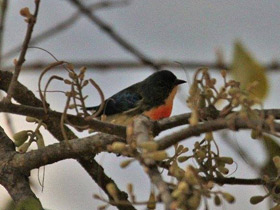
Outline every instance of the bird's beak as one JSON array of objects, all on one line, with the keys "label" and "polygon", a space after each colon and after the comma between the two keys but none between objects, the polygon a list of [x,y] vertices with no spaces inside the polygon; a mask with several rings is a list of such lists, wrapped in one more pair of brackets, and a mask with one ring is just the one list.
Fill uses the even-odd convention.
[{"label": "bird's beak", "polygon": [[186,81],[178,79],[175,80],[175,85],[179,85],[183,83],[186,83]]}]

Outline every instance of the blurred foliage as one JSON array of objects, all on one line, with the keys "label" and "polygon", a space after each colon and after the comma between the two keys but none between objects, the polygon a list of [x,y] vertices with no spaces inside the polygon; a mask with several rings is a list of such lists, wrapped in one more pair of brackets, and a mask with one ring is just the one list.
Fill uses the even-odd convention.
[{"label": "blurred foliage", "polygon": [[257,82],[257,84],[254,89],[251,90],[252,95],[257,97],[262,100],[267,96],[269,87],[268,86],[268,80],[266,74],[266,70],[263,66],[259,64],[257,60],[253,58],[253,57],[249,51],[245,49],[244,45],[239,41],[237,41],[234,46],[234,50],[232,66],[231,71],[233,75],[234,78],[241,83],[241,88],[245,89],[246,88],[250,85],[255,82]]}]

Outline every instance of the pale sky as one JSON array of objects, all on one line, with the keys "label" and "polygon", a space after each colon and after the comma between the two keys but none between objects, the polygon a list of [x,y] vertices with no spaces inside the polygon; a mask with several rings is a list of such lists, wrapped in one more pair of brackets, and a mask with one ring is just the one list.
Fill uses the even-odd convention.
[{"label": "pale sky", "polygon": [[[234,40],[240,39],[260,62],[269,62],[274,59],[280,60],[280,2],[276,0],[265,1],[261,0],[248,1],[236,0],[232,1],[216,0],[139,0],[130,2],[129,6],[117,8],[101,10],[96,13],[113,27],[119,33],[144,53],[154,59],[162,59],[194,61],[215,61],[215,50],[219,48],[223,49],[227,61],[231,61]],[[102,193],[82,168],[74,160],[67,160],[46,167],[45,187],[44,192],[36,191],[45,208],[53,210],[73,210],[96,209],[101,203],[92,198],[93,193]],[[125,51],[85,18],[80,18],[74,26],[54,37],[36,45],[53,53],[58,59],[69,61],[120,59],[128,59],[135,60],[135,57]],[[120,169],[118,163],[124,158],[101,154],[97,159],[107,172],[118,184],[120,188],[125,190],[127,182],[132,182],[139,193],[139,200],[147,199],[150,186],[146,176],[139,165],[135,163],[127,169]],[[138,70],[114,70],[103,72],[90,72],[87,76],[93,78],[101,87],[107,97],[128,86],[145,78],[153,72],[148,67]],[[4,41],[4,53],[23,41],[26,25],[19,13],[20,9],[27,6],[33,11],[33,0],[17,1],[9,1],[9,6]],[[71,15],[76,10],[67,0],[42,0],[34,35]],[[240,209],[267,209],[266,202],[254,207],[248,202],[251,195],[264,194],[262,187],[247,187],[229,186],[224,188],[236,196],[237,202],[233,205],[224,205],[227,210]],[[236,138],[240,147],[244,148],[249,147],[250,153],[260,164],[263,160],[261,145],[257,142],[249,139],[249,133],[241,132]],[[279,107],[280,96],[277,94],[280,74],[276,73],[269,73],[271,91],[265,103],[266,108]],[[185,105],[189,86],[183,84],[175,101],[173,115],[190,111]],[[41,69],[38,69],[38,73],[24,73],[19,77],[20,81],[33,91],[38,91],[37,80]],[[231,176],[251,178],[255,178],[256,174],[239,158],[237,171]],[[38,50],[32,49],[28,52],[27,63],[35,60],[54,61],[47,53]],[[64,105],[60,94],[50,94],[48,97],[53,109],[62,111]],[[23,117],[14,117],[17,131],[25,129],[27,124],[22,122]],[[221,150],[223,154],[236,157],[227,146],[221,144]],[[89,90],[88,94],[92,96],[91,100],[95,104],[99,103],[98,94]],[[7,193],[0,187],[0,210]],[[185,73],[178,69],[173,72],[181,79],[186,79]],[[37,170],[33,170],[33,181],[37,185]],[[58,83],[54,83],[53,89],[65,88]],[[46,135],[49,144],[55,142],[50,135]],[[189,141],[185,144],[191,146],[193,142]],[[83,1],[89,4],[96,1]],[[223,209],[223,207],[214,207],[213,209]],[[12,59],[5,63],[12,64]],[[193,71],[188,71],[191,77]],[[137,209],[146,209],[142,206]]]}]

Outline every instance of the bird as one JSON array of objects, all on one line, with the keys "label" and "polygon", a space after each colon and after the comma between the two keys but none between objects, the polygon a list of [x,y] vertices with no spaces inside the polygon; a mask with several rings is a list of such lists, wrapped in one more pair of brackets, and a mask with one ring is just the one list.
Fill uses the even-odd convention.
[{"label": "bird", "polygon": [[[124,89],[113,95],[104,101],[103,109],[100,113],[99,118],[105,115],[105,121],[111,123],[119,125],[127,126],[138,116],[142,114],[146,116],[155,121],[164,118],[169,117],[171,114],[173,106],[173,101],[177,91],[179,85],[187,82],[179,79],[170,71],[166,70],[162,70],[154,73],[142,81],[134,84]],[[87,110],[94,111],[92,112],[99,110],[100,106],[88,107],[87,106]]]}]

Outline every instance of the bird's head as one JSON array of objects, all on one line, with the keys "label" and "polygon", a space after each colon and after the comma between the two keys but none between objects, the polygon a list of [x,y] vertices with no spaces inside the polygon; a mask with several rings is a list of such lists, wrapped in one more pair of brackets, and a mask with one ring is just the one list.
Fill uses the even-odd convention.
[{"label": "bird's head", "polygon": [[185,83],[186,83],[186,81],[178,79],[173,73],[167,70],[161,70],[163,71],[158,71],[153,74],[150,76],[145,80],[144,80],[147,85],[148,83],[150,87],[150,84],[152,87],[165,89],[168,90],[166,91],[171,90],[178,85]]}]

